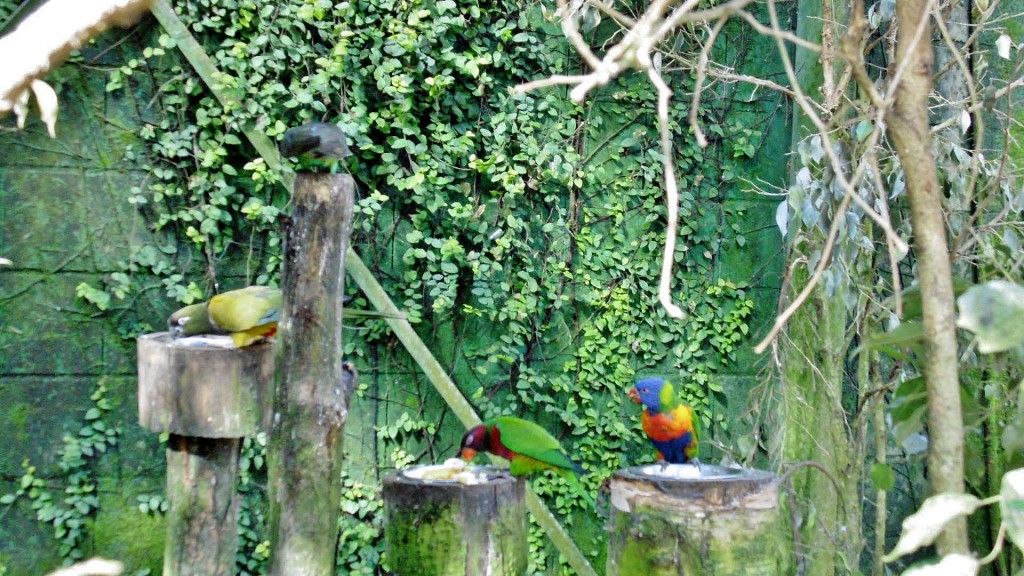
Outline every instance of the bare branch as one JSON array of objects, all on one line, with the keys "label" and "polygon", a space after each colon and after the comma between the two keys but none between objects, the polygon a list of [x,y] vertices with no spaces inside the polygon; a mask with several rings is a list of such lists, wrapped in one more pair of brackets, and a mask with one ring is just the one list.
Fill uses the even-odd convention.
[{"label": "bare branch", "polygon": [[658,116],[661,135],[661,144],[663,159],[663,166],[666,189],[667,226],[658,296],[659,300],[670,316],[679,319],[686,317],[683,310],[673,303],[671,292],[672,264],[674,256],[677,232],[678,214],[678,192],[672,150],[672,141],[669,123],[668,105],[672,92],[655,69],[651,66],[648,70],[648,76],[658,91]]},{"label": "bare branch", "polygon": [[[993,99],[997,100],[1004,97],[1010,92],[1020,87],[1024,86],[1024,75],[1017,78],[1002,88],[996,90],[993,95]],[[952,117],[932,127],[930,132],[933,134],[940,132],[958,122],[957,117]],[[973,103],[967,110],[971,115],[979,112],[984,105],[984,101]]]},{"label": "bare branch", "polygon": [[689,122],[695,136],[698,146],[705,148],[708,142],[698,120],[698,113],[702,91],[708,65],[709,53],[714,44],[717,37],[727,20],[725,17],[716,22],[715,26],[710,32],[699,55],[696,71],[695,85],[692,96],[689,117]]},{"label": "bare branch", "polygon": [[784,40],[814,52],[820,52],[822,49],[820,45],[802,38],[788,31],[765,26],[760,22],[751,14],[743,9],[735,12],[748,23],[753,28],[759,33],[767,37],[771,37]]},{"label": "bare branch", "polygon": [[821,256],[815,269],[807,283],[798,295],[782,313],[778,315],[770,331],[753,349],[756,354],[761,354],[774,340],[789,319],[806,300],[817,285],[824,272],[831,262],[831,257],[839,231],[844,221],[843,216],[848,208],[852,195],[849,191],[844,197],[837,209],[831,225],[828,234]]},{"label": "bare branch", "polygon": [[617,22],[621,26],[625,28],[632,27],[636,22],[630,17],[623,14],[610,5],[600,0],[590,0],[590,4],[594,6]]},{"label": "bare branch", "polygon": [[587,77],[582,75],[567,76],[565,75],[554,75],[547,78],[540,79],[515,86],[512,90],[513,93],[524,93],[542,88],[560,85],[577,85]]}]

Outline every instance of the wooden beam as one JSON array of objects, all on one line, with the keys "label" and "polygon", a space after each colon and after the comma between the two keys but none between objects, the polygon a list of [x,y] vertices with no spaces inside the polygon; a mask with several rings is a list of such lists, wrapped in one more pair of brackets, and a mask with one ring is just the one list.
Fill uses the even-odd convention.
[{"label": "wooden beam", "polygon": [[[385,319],[404,346],[465,426],[469,428],[481,422],[480,418],[405,317]],[[596,572],[562,526],[531,487],[526,488],[526,504],[528,509],[573,569],[581,576],[596,576]],[[350,251],[346,264],[347,270],[376,309],[383,312],[398,313],[398,309],[367,267],[355,253]],[[508,464],[500,458],[492,457],[492,461]]]},{"label": "wooden beam", "polygon": [[[240,100],[223,90],[222,73],[217,69],[216,65],[178,16],[167,0],[153,0],[151,8],[153,14],[220,103],[227,109],[239,108],[242,104]],[[282,174],[282,182],[289,191],[293,188],[294,173],[284,170],[284,166],[275,144],[269,137],[250,126],[242,125],[242,132],[271,169]]]},{"label": "wooden beam", "polygon": [[269,573],[273,576],[323,576],[335,573],[342,485],[343,440],[350,399],[355,386],[355,371],[342,358],[342,331],[345,261],[353,219],[353,180],[348,174],[315,174],[303,172],[297,176],[293,198],[293,215],[285,233],[282,281],[283,302],[276,340],[276,393],[274,421],[268,451],[269,500],[272,547]]}]

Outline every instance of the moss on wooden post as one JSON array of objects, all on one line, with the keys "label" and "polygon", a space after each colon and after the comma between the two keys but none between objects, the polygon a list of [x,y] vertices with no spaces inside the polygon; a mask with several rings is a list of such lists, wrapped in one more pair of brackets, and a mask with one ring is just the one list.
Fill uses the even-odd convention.
[{"label": "moss on wooden post", "polygon": [[353,218],[353,181],[349,175],[298,173],[293,196],[293,216],[285,234],[282,280],[283,303],[277,336],[277,382],[274,422],[268,456],[272,553],[269,574],[281,576],[325,576],[334,574],[341,490],[342,441],[350,397],[355,384],[355,371],[342,361],[342,308],[345,260]]},{"label": "moss on wooden post", "polygon": [[470,485],[452,481],[426,481],[414,478],[401,471],[390,474],[384,479],[383,494],[386,519],[385,536],[388,564],[396,576],[465,576],[469,575],[520,576],[527,568],[527,531],[524,495],[525,482],[495,468],[495,473],[489,473],[485,483]]},{"label": "moss on wooden post", "polygon": [[234,570],[238,536],[237,529],[239,503],[236,497],[240,439],[212,439],[171,435],[167,451],[167,530],[164,558],[164,575],[229,574]]},{"label": "moss on wooden post", "polygon": [[610,482],[611,513],[607,571],[607,576],[676,576],[680,574],[727,576],[789,576],[792,553],[788,548],[785,521],[778,503],[778,482],[774,475],[761,471],[728,469],[715,466],[703,466],[701,478],[685,479],[651,475],[656,466],[636,467],[616,472]]},{"label": "moss on wooden post", "polygon": [[236,495],[240,440],[261,430],[268,419],[274,360],[272,347],[266,344],[240,349],[189,346],[185,341],[173,341],[166,332],[142,336],[138,341],[139,423],[150,431],[171,433],[167,451],[167,532],[164,556],[164,576],[233,573],[237,546],[237,525],[238,503]]}]

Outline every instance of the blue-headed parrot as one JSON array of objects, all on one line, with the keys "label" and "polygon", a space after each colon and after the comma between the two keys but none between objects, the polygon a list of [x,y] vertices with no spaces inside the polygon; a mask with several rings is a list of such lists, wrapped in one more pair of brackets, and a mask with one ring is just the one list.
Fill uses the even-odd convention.
[{"label": "blue-headed parrot", "polygon": [[643,404],[644,410],[641,416],[642,428],[658,452],[658,460],[669,464],[700,463],[697,459],[699,448],[699,421],[692,409],[677,398],[672,384],[660,378],[645,378],[638,381],[635,386],[628,391],[628,395],[634,402]]}]

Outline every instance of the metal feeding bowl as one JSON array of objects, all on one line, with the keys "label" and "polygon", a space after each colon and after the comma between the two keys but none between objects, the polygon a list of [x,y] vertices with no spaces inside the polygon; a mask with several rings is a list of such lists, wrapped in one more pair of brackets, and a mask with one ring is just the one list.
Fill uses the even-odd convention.
[{"label": "metal feeding bowl", "polygon": [[626,468],[615,472],[614,477],[619,480],[640,482],[654,487],[663,494],[678,498],[710,498],[720,502],[743,498],[746,495],[759,490],[768,482],[774,481],[775,476],[769,471],[703,464],[699,466],[692,464],[670,464],[666,466],[653,464]]},{"label": "metal feeding bowl", "polygon": [[400,471],[401,476],[410,480],[429,483],[459,483],[469,485],[483,484],[501,478],[510,477],[508,470],[490,466],[482,466],[468,465],[462,460],[458,458],[452,458],[441,464],[413,466]]}]

